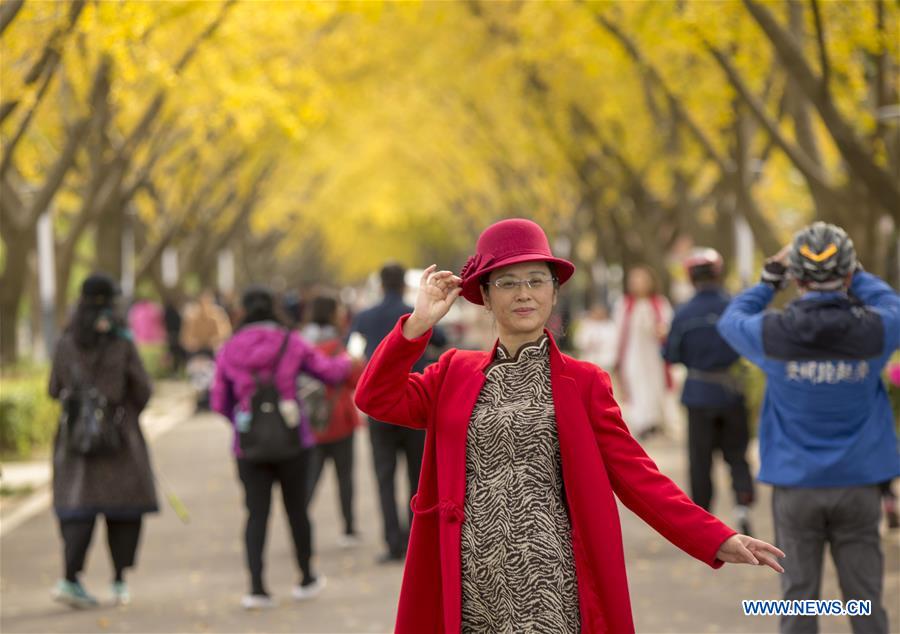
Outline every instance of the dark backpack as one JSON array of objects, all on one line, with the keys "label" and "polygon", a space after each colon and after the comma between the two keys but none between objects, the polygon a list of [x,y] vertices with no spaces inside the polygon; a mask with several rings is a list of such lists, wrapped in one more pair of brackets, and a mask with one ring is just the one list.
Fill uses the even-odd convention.
[{"label": "dark backpack", "polygon": [[298,378],[298,393],[301,404],[313,429],[318,432],[322,432],[328,427],[334,407],[334,399],[327,386],[321,381],[309,375],[303,374]]},{"label": "dark backpack", "polygon": [[246,431],[239,432],[239,443],[242,458],[252,462],[276,462],[292,458],[298,455],[302,450],[298,428],[289,426],[285,420],[280,407],[281,398],[275,382],[277,370],[291,335],[288,330],[277,354],[272,371],[267,379],[262,379],[257,371],[253,373],[255,388],[250,401],[251,408],[249,425]]},{"label": "dark backpack", "polygon": [[[112,455],[120,451],[124,443],[123,425],[126,411],[121,405],[111,402],[94,386],[86,382],[78,361],[72,367],[74,386],[64,394],[62,399],[59,429],[63,443],[69,453],[88,457]],[[103,357],[102,350],[93,367],[95,371]]]}]

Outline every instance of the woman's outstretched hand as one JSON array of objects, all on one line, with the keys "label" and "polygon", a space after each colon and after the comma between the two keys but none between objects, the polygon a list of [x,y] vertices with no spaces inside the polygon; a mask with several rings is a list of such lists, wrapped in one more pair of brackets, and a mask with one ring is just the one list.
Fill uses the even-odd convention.
[{"label": "woman's outstretched hand", "polygon": [[721,545],[716,554],[717,558],[726,563],[739,563],[757,565],[766,565],[781,574],[785,571],[776,559],[785,557],[785,553],[769,543],[741,534],[737,534],[732,536]]},{"label": "woman's outstretched hand", "polygon": [[407,339],[413,339],[422,335],[434,326],[442,318],[446,315],[450,308],[461,292],[461,278],[449,271],[436,271],[437,266],[433,264],[424,270],[420,282],[413,313],[404,325],[403,334]]}]

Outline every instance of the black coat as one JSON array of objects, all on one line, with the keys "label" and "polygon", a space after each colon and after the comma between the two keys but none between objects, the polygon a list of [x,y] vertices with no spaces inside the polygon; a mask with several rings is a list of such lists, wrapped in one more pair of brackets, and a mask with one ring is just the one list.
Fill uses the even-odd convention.
[{"label": "black coat", "polygon": [[50,396],[59,399],[64,389],[73,390],[76,382],[74,367],[80,368],[81,383],[93,386],[111,402],[121,404],[125,410],[123,448],[112,456],[86,457],[68,452],[57,431],[53,459],[53,498],[55,511],[61,519],[87,517],[101,513],[108,516],[132,517],[143,513],[159,511],[148,449],[138,421],[139,415],[150,399],[151,384],[134,344],[124,337],[105,338],[96,348],[85,350],[78,348],[71,334],[66,332],[61,339],[55,352],[49,385]]}]

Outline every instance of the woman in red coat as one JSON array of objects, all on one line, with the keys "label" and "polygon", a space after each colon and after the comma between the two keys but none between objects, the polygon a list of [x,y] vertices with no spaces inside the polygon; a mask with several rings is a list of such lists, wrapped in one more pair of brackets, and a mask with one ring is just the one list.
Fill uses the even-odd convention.
[{"label": "woman in red coat", "polygon": [[[619,520],[614,495],[661,534],[689,554],[717,569],[725,562],[767,565],[780,572],[781,551],[767,543],[737,533],[697,506],[659,470],[627,431],[604,370],[561,354],[545,326],[557,298],[558,287],[571,277],[575,266],[552,255],[542,229],[531,221],[511,218],[485,229],[460,277],[431,265],[423,274],[413,314],[402,317],[371,358],[357,388],[356,403],[365,412],[378,419],[428,431],[418,492],[412,503],[415,512],[396,625],[397,632],[633,632]],[[409,371],[424,351],[431,331],[460,295],[492,312],[500,336],[491,353],[450,350],[420,375]]]}]

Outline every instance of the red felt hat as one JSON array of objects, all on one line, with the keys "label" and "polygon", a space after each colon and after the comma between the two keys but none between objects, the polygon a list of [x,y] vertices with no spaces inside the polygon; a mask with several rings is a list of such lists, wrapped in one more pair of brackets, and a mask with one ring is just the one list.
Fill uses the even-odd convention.
[{"label": "red felt hat", "polygon": [[482,232],[477,242],[475,255],[469,258],[459,274],[462,279],[462,296],[472,303],[484,305],[479,282],[485,274],[502,267],[528,261],[544,261],[555,265],[557,278],[561,286],[574,274],[575,267],[571,262],[553,256],[546,235],[541,227],[534,222],[526,219],[515,218],[500,221],[490,226]]}]

